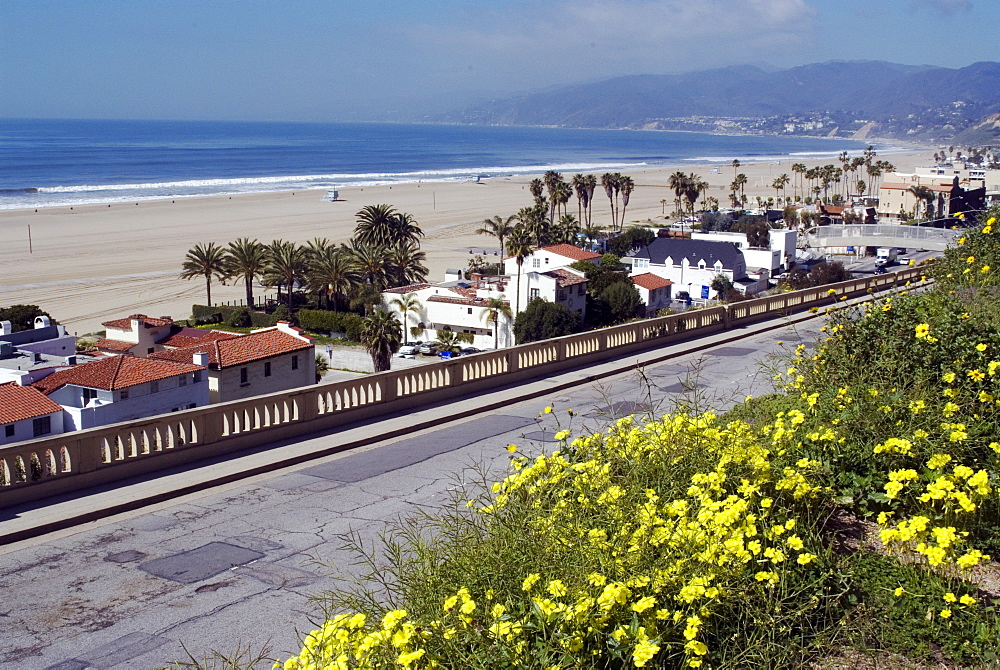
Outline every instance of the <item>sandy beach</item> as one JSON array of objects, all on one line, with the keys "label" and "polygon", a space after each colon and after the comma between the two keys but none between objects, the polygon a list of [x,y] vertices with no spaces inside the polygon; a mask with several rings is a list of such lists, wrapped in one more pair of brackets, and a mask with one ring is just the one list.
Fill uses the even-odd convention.
[{"label": "sandy beach", "polygon": [[[336,242],[347,241],[353,231],[356,211],[369,204],[387,203],[414,216],[424,230],[423,250],[427,253],[431,280],[441,280],[445,269],[464,267],[472,251],[492,257],[498,249],[496,239],[474,234],[484,218],[512,214],[532,201],[527,186],[532,176],[487,179],[480,183],[432,183],[341,189],[339,203],[324,202],[324,191],[305,191],[93,205],[0,212],[0,305],[37,304],[78,335],[102,330],[101,322],[139,312],[154,316],[189,317],[192,304],[205,301],[204,281],[179,279],[179,273],[186,251],[199,242],[226,243],[246,235],[267,242],[279,238],[300,243],[319,237]],[[677,170],[697,173],[711,185],[708,193],[725,206],[734,171],[731,165],[684,165],[625,171],[636,183],[625,217],[627,223],[663,223],[663,199],[668,213],[673,207],[673,191],[666,186],[670,175]],[[742,164],[738,170],[748,176],[748,198],[775,196],[771,183],[779,175],[790,172],[793,161],[814,165],[837,162],[829,158],[821,160],[769,161]],[[885,155],[902,172],[929,161],[930,150]],[[214,302],[235,301],[244,297],[243,285],[212,285]],[[593,209],[595,225],[610,223],[608,201],[599,185]],[[576,213],[576,197],[570,201],[569,212]]]}]

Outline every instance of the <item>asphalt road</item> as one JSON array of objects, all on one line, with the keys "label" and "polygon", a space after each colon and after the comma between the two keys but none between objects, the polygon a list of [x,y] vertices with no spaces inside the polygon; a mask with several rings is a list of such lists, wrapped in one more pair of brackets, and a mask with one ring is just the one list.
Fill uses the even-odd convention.
[{"label": "asphalt road", "polygon": [[[784,326],[689,354],[682,351],[711,343],[710,337],[677,346],[678,356],[635,370],[519,401],[516,388],[502,409],[449,423],[446,408],[437,427],[194,494],[165,503],[0,548],[0,669],[9,670],[146,669],[187,658],[185,647],[198,659],[213,649],[229,652],[246,646],[282,658],[297,649],[300,638],[322,614],[311,598],[336,584],[331,574],[352,572],[351,556],[341,548],[346,533],[371,543],[390,521],[418,509],[444,505],[464,486],[481,479],[502,477],[510,456],[504,447],[515,442],[530,454],[552,447],[557,416],[566,428],[569,407],[577,414],[570,427],[575,431],[598,428],[610,419],[633,413],[663,413],[679,405],[718,409],[772,389],[766,361],[816,337],[823,320],[814,318],[794,326]],[[339,438],[336,433],[313,439],[323,445]],[[637,357],[639,363],[663,355],[663,351]],[[555,408],[553,415],[538,417],[547,404]],[[554,389],[568,384],[543,380]],[[731,339],[737,331],[720,334]]]}]

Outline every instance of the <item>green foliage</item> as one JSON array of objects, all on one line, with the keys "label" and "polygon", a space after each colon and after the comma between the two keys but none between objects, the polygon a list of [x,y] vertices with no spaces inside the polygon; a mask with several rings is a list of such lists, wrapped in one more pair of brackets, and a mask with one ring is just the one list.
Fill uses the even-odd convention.
[{"label": "green foliage", "polygon": [[251,326],[251,318],[249,312],[244,308],[237,308],[232,310],[226,320],[226,323],[230,326],[243,328]]},{"label": "green foliage", "polygon": [[[200,325],[218,323],[229,323],[234,313],[247,310],[243,307],[215,306],[210,306],[194,304],[192,308],[192,315],[196,324]],[[274,314],[268,314],[264,312],[253,311],[248,313],[250,321],[248,325],[256,328],[273,327],[281,318],[277,309]],[[287,313],[287,307],[284,312]]]},{"label": "green foliage", "polygon": [[342,333],[348,340],[359,341],[363,318],[356,314],[323,310],[300,309],[297,313],[299,324],[302,328],[312,332],[333,333]]},{"label": "green foliage", "polygon": [[733,288],[733,285],[729,278],[722,274],[718,274],[711,280],[710,288],[717,293],[720,298],[725,299],[725,298]]},{"label": "green foliage", "polygon": [[330,368],[329,363],[329,359],[324,355],[317,353],[315,357],[316,379],[317,383]]},{"label": "green foliage", "polygon": [[462,333],[450,330],[437,330],[436,341],[439,345],[440,350],[446,350],[456,354],[463,346],[471,344],[474,338],[472,334],[468,333]]},{"label": "green foliage", "polygon": [[700,226],[701,230],[707,232],[727,232],[734,226],[734,220],[730,214],[723,212],[712,211],[701,214]]},{"label": "green foliage", "polygon": [[766,218],[760,216],[748,215],[739,218],[736,223],[732,226],[731,231],[743,233],[747,236],[747,240],[750,247],[755,248],[767,248],[769,245],[769,233],[770,227]]},{"label": "green foliage", "polygon": [[0,321],[11,321],[13,332],[34,329],[34,319],[39,316],[49,316],[53,325],[58,323],[46,312],[36,305],[24,305],[20,304],[7,307],[0,307]]},{"label": "green foliage", "polygon": [[535,298],[529,302],[525,309],[516,316],[514,324],[514,333],[517,344],[522,344],[557,337],[574,333],[580,329],[580,319],[577,313],[563,305],[546,301],[540,298]]},{"label": "green foliage", "polygon": [[609,316],[612,324],[623,323],[635,318],[643,305],[640,294],[636,288],[630,281],[611,283],[599,293],[597,299],[607,304]]},{"label": "green foliage", "polygon": [[789,273],[788,284],[796,290],[825,285],[849,280],[852,278],[850,272],[839,261],[819,263],[808,271],[798,268]]},{"label": "green foliage", "polygon": [[632,251],[640,249],[652,243],[656,238],[655,233],[645,227],[633,226],[625,230],[620,234],[608,240],[608,248],[609,252],[619,257],[630,255]]}]

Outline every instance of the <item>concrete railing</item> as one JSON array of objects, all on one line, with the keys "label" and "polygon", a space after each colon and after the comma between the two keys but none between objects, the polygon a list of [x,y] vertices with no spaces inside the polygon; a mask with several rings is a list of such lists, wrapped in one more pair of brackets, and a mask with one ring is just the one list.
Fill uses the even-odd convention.
[{"label": "concrete railing", "polygon": [[895,247],[928,249],[942,251],[954,244],[955,240],[964,233],[960,230],[915,226],[884,224],[849,224],[812,227],[804,233],[804,238],[812,247],[876,246],[881,247]]},{"label": "concrete railing", "polygon": [[919,281],[924,271],[915,268],[851,281],[629,323],[607,328],[330,384],[324,384],[59,435],[0,448],[0,508],[120,480],[309,434],[515,383],[655,347],[785,315],[811,307],[834,304],[843,296],[854,296]]}]

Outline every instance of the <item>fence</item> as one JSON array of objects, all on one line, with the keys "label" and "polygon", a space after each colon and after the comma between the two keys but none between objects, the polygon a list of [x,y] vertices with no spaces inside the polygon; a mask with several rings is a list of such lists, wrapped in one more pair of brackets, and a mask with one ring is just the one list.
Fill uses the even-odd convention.
[{"label": "fence", "polygon": [[381,373],[354,380],[318,385],[19,443],[0,448],[0,508],[73,491],[241,450],[331,429],[343,425],[548,375],[563,370],[775,317],[816,306],[834,304],[843,297],[879,291],[921,280],[922,270],[915,268],[893,273],[629,323],[613,327],[447,360],[434,364]]}]

